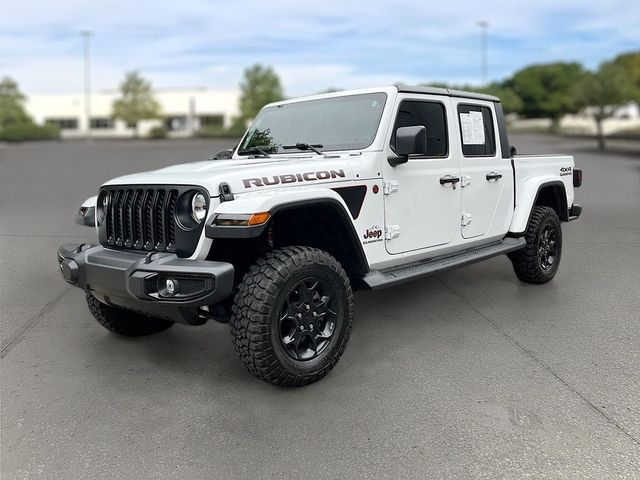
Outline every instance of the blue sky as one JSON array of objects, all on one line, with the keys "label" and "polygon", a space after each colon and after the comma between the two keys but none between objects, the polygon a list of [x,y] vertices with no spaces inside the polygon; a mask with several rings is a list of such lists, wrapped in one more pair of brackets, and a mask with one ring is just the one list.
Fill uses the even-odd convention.
[{"label": "blue sky", "polygon": [[352,88],[403,82],[480,83],[480,55],[478,19],[489,21],[489,79],[502,79],[526,64],[556,61],[578,61],[591,68],[621,52],[640,49],[640,1],[627,0],[533,0],[528,2],[493,0],[479,1],[370,1],[328,0],[321,1],[259,0],[213,1],[193,0],[167,1],[161,0],[113,1],[61,0],[54,2],[24,0],[4,4],[0,24],[0,74],[15,77],[25,92],[74,92],[82,89],[82,47],[79,30],[92,29],[92,74],[94,89],[115,89],[127,70],[138,69],[160,88],[203,86],[216,89],[236,89],[245,67],[257,62],[274,66],[289,96],[308,94],[331,87]]}]

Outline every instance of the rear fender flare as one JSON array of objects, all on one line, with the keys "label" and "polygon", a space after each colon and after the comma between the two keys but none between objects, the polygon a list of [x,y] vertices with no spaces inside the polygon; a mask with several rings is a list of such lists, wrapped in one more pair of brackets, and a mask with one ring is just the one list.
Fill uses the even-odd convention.
[{"label": "rear fender flare", "polygon": [[556,199],[559,203],[559,216],[561,220],[568,221],[568,207],[567,202],[566,187],[564,183],[559,177],[551,176],[537,178],[532,178],[525,181],[519,194],[513,218],[508,232],[514,235],[522,235],[526,231],[532,211],[537,202],[540,192],[545,188],[552,187],[559,192]]}]

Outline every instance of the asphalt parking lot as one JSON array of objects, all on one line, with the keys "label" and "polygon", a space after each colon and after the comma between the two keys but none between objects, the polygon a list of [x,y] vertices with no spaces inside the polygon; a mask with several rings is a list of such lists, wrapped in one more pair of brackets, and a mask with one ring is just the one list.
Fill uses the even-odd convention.
[{"label": "asphalt parking lot", "polygon": [[338,366],[323,380],[305,388],[285,389],[267,385],[248,374],[234,352],[227,326],[214,323],[199,327],[177,326],[155,336],[127,340],[108,333],[94,321],[85,305],[83,293],[60,279],[55,256],[58,245],[71,241],[92,241],[93,231],[72,222],[79,204],[110,177],[205,157],[230,143],[217,141],[50,143],[0,147],[1,478],[5,479],[282,478],[640,478],[640,151],[602,154],[592,150],[592,142],[531,135],[512,136],[521,153],[573,153],[586,181],[576,198],[586,208],[580,221],[564,225],[564,249],[560,271],[552,282],[539,287],[518,282],[505,256],[377,293],[361,292],[356,295],[356,316],[350,342]]}]

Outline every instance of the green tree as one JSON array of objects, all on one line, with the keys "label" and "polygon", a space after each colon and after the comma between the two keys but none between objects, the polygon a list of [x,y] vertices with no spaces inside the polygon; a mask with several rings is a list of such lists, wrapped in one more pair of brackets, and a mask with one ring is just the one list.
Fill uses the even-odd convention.
[{"label": "green tree", "polygon": [[585,74],[581,65],[577,63],[559,63],[529,66],[515,73],[513,77],[505,83],[522,101],[521,114],[528,118],[550,118],[552,122],[552,131],[557,131],[559,127],[559,122],[562,116],[569,113],[574,113],[580,108],[575,94],[576,86],[581,80]]},{"label": "green tree", "polygon": [[615,63],[603,63],[596,72],[585,74],[583,78],[578,84],[576,90],[576,98],[580,105],[588,110],[595,120],[597,128],[598,145],[603,151],[606,147],[605,136],[603,130],[603,121],[614,114],[617,108],[631,100],[634,94],[634,85],[627,72],[621,67]]},{"label": "green tree", "polygon": [[620,68],[622,72],[626,75],[631,84],[633,100],[640,104],[640,51],[631,52],[622,54],[613,59],[611,63],[612,65]]},{"label": "green tree", "polygon": [[523,101],[513,89],[500,83],[493,83],[485,87],[474,90],[476,91],[495,96],[501,99],[502,106],[505,113],[520,113],[523,109]]},{"label": "green tree", "polygon": [[31,123],[30,117],[26,114],[23,105],[26,97],[20,92],[17,83],[12,79],[5,76],[0,81],[0,130],[15,124]]},{"label": "green tree", "polygon": [[142,120],[158,118],[160,115],[160,105],[153,96],[151,83],[143,78],[137,71],[127,72],[124,81],[120,84],[121,97],[113,102],[113,116],[126,122],[128,126],[134,128],[135,135],[138,136],[138,124]]},{"label": "green tree", "polygon": [[241,93],[239,104],[240,113],[239,120],[244,123],[254,118],[263,106],[269,103],[279,101],[284,98],[283,91],[279,77],[271,67],[265,67],[259,64],[257,64],[244,70],[244,77],[243,81],[240,85]]}]

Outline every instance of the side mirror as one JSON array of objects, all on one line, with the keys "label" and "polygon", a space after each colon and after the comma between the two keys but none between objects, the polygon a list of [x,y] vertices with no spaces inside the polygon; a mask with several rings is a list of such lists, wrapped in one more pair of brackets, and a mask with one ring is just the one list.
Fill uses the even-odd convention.
[{"label": "side mirror", "polygon": [[425,154],[427,151],[427,141],[426,128],[423,126],[410,126],[408,127],[401,127],[397,129],[395,142],[396,146],[395,150],[398,156],[394,157],[388,159],[390,165],[395,166],[407,162],[409,155],[416,154]]},{"label": "side mirror", "polygon": [[226,149],[217,153],[209,159],[212,160],[216,160],[231,159],[233,155],[233,149]]}]

